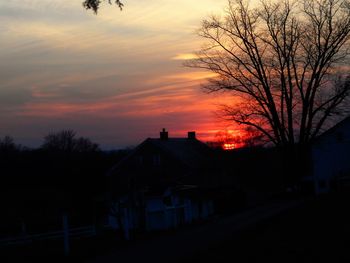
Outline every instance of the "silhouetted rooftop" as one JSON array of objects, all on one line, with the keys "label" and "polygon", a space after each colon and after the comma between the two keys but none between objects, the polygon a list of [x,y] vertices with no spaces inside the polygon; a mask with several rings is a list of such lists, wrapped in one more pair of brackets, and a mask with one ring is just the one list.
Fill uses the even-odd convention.
[{"label": "silhouetted rooftop", "polygon": [[327,130],[316,138],[316,143],[321,141],[324,138],[331,135],[332,134],[342,127],[346,125],[350,124],[350,116],[335,124],[334,126]]},{"label": "silhouetted rooftop", "polygon": [[197,139],[179,138],[170,138],[166,140],[149,138],[144,143],[148,142],[153,144],[172,155],[179,160],[188,165],[192,167],[197,165],[206,161],[210,158],[211,153],[211,149],[205,144]]}]

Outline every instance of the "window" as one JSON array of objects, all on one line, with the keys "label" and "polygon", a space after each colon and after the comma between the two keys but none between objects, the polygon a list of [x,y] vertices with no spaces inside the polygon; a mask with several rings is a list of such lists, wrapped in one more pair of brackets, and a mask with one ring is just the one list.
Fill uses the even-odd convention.
[{"label": "window", "polygon": [[171,196],[166,196],[164,197],[163,198],[163,203],[167,206],[172,206],[173,205]]},{"label": "window", "polygon": [[155,155],[153,155],[153,165],[156,166],[160,166],[161,162],[161,158],[159,154]]},{"label": "window", "polygon": [[144,160],[143,156],[138,156],[138,163],[139,165],[143,165]]},{"label": "window", "polygon": [[319,180],[318,183],[319,188],[321,189],[325,189],[326,187],[326,180]]}]

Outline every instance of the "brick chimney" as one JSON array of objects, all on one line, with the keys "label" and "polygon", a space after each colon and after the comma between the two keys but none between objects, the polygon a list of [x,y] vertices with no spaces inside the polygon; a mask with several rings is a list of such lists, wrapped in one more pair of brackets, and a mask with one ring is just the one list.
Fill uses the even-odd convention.
[{"label": "brick chimney", "polygon": [[163,129],[160,133],[160,139],[163,140],[168,140],[168,133],[164,127]]},{"label": "brick chimney", "polygon": [[196,138],[196,132],[195,131],[192,131],[188,132],[188,139],[193,140],[197,139]]}]

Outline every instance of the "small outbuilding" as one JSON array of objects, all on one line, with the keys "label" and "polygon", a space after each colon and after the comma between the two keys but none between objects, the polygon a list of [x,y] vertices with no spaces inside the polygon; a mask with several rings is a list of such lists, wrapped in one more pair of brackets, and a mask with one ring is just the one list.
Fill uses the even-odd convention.
[{"label": "small outbuilding", "polygon": [[314,143],[311,148],[312,175],[306,179],[314,184],[314,189],[316,194],[327,193],[333,190],[341,190],[342,188],[346,188],[350,181],[350,117],[348,117],[321,135]]}]

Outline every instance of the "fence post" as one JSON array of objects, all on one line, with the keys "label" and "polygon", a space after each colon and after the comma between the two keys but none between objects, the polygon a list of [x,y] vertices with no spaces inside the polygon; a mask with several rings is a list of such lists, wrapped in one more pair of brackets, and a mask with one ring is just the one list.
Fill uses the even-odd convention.
[{"label": "fence post", "polygon": [[124,222],[124,235],[126,240],[129,241],[130,239],[130,224],[129,219],[130,221],[128,210],[128,208],[123,208]]},{"label": "fence post", "polygon": [[23,219],[21,222],[21,232],[22,236],[26,236],[27,234],[27,230],[26,225]]},{"label": "fence post", "polygon": [[65,256],[68,256],[70,251],[69,242],[69,232],[68,217],[66,213],[64,213],[63,216],[63,227],[64,243],[64,252]]}]

